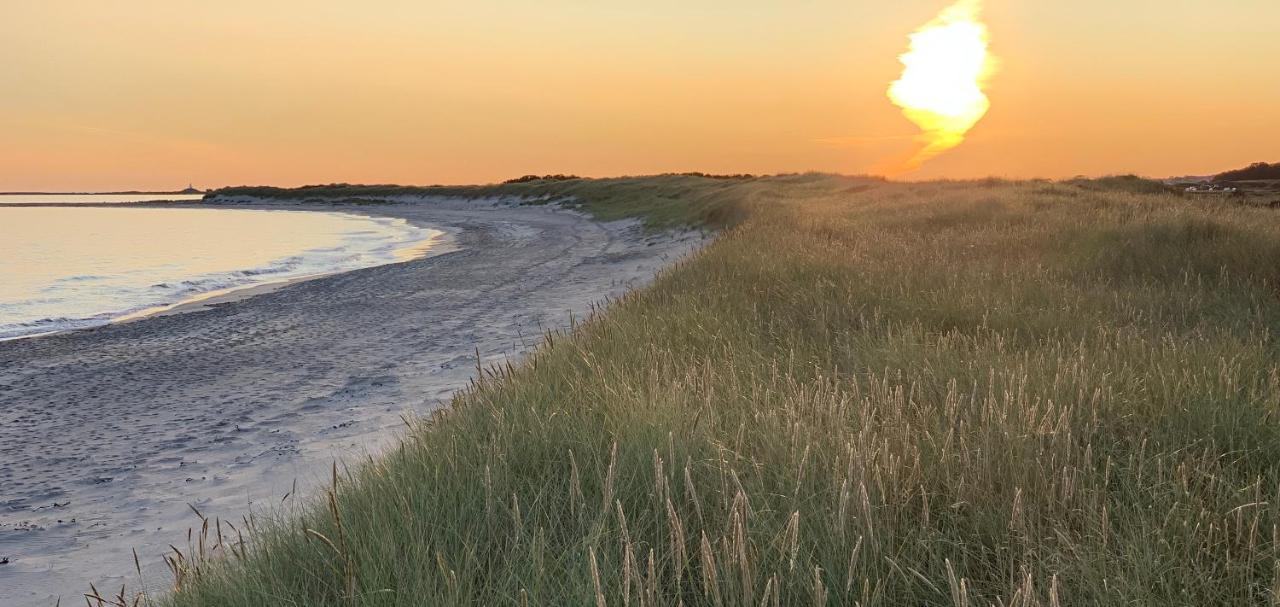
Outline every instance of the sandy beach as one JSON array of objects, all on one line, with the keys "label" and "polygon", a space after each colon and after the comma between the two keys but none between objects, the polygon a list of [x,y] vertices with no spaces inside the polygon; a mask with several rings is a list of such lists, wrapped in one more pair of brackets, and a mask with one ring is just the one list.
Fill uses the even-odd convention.
[{"label": "sandy beach", "polygon": [[517,359],[544,331],[588,314],[591,305],[645,283],[662,267],[703,242],[697,233],[647,235],[633,222],[601,223],[558,207],[418,198],[357,206],[321,203],[270,205],[249,201],[234,206],[339,211],[400,218],[448,232],[428,257],[206,300],[164,314],[92,329],[0,343],[0,606],[78,604],[91,582],[104,592],[139,586],[131,550],[137,550],[147,587],[165,588],[170,580],[161,558],[170,545],[185,546],[187,529],[199,523],[191,507],[211,518],[238,521],[251,511],[270,512],[325,480],[334,461],[354,462],[387,446],[404,432],[403,416],[427,414],[443,404],[475,373],[477,349],[484,364]]}]

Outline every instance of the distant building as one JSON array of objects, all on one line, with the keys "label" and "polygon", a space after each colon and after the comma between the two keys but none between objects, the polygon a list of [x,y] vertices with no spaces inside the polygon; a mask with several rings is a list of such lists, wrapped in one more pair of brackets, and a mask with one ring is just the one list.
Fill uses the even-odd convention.
[{"label": "distant building", "polygon": [[193,184],[189,184],[187,188],[178,193],[185,194],[203,194],[204,192],[200,190],[193,187]]},{"label": "distant building", "polygon": [[1188,193],[1199,194],[1234,194],[1238,192],[1238,188],[1231,186],[1222,185],[1206,182],[1187,187],[1185,191]]}]

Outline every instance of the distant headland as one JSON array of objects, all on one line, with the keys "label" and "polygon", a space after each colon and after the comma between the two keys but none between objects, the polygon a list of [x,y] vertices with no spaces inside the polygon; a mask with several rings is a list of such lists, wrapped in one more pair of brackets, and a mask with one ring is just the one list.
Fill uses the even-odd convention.
[{"label": "distant headland", "polygon": [[213,190],[203,190],[196,188],[190,183],[185,189],[168,191],[154,191],[140,190],[93,192],[83,191],[78,192],[64,191],[12,191],[0,192],[0,195],[135,195],[144,194],[148,195],[163,194],[205,194]]}]

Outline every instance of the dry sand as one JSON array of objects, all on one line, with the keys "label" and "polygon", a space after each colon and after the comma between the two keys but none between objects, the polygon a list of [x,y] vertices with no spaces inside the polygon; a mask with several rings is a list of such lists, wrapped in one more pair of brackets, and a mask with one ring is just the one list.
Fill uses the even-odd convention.
[{"label": "dry sand", "polygon": [[449,238],[427,258],[338,274],[185,306],[182,311],[99,328],[0,343],[0,563],[0,606],[78,604],[91,581],[104,592],[138,586],[131,550],[137,548],[148,587],[165,588],[170,579],[161,559],[169,544],[185,545],[187,529],[198,523],[188,503],[207,516],[237,521],[250,511],[273,510],[296,485],[304,496],[327,476],[334,460],[353,461],[386,447],[404,432],[402,414],[426,414],[446,402],[475,372],[477,347],[486,364],[515,358],[536,343],[544,328],[565,327],[572,313],[581,319],[593,304],[647,282],[659,268],[702,244],[702,237],[692,233],[647,235],[633,222],[600,223],[557,207],[422,199],[355,206],[325,204],[251,205],[400,217],[448,232]]}]

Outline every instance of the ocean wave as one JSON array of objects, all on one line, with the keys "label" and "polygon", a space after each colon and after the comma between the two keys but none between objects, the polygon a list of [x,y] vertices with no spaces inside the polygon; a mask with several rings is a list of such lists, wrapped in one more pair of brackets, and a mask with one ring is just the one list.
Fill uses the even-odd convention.
[{"label": "ocean wave", "polygon": [[38,296],[15,301],[0,301],[0,340],[105,325],[118,318],[176,304],[213,292],[231,290],[370,267],[404,260],[403,252],[414,248],[439,235],[438,231],[413,225],[401,219],[365,217],[347,214],[327,213],[341,220],[340,243],[314,247],[251,267],[185,276],[155,276],[156,271],[181,273],[182,263],[157,264],[145,269],[123,268],[111,275],[83,273],[51,278]]}]

